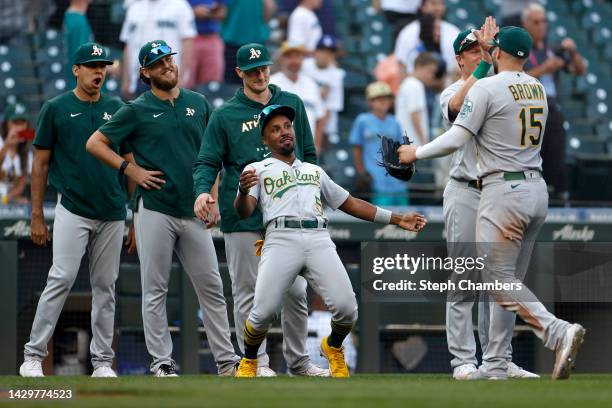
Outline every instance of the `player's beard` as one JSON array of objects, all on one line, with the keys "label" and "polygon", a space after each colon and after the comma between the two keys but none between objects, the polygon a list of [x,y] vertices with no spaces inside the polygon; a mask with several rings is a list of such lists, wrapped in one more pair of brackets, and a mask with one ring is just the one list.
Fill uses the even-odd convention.
[{"label": "player's beard", "polygon": [[177,70],[173,70],[174,74],[171,79],[166,79],[162,74],[158,77],[151,77],[151,84],[156,88],[165,91],[169,91],[176,87],[178,83],[178,74]]}]

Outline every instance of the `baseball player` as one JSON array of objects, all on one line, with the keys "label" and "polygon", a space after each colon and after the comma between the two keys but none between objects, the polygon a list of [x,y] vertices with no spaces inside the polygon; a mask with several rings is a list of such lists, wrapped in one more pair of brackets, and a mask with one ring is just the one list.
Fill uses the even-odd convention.
[{"label": "baseball player", "polygon": [[[479,80],[472,86],[464,100],[461,110],[450,130],[426,145],[416,148],[406,145],[399,147],[400,162],[411,163],[417,160],[444,156],[455,151],[475,137],[477,149],[478,177],[483,183],[476,224],[476,239],[480,256],[488,255],[485,270],[490,281],[506,284],[504,288],[488,292],[505,309],[518,314],[544,343],[546,347],[557,352],[552,379],[568,378],[574,365],[577,352],[583,340],[585,330],[581,325],[568,323],[551,314],[521,281],[517,274],[529,261],[537,235],[547,215],[548,197],[546,184],[541,175],[540,147],[548,110],[545,91],[538,80],[524,73],[523,68],[531,48],[532,39],[523,28],[509,26],[501,29],[494,42],[493,61],[497,66],[497,75]],[[508,378],[508,350],[511,337],[508,332],[511,328],[498,308],[492,308],[488,333],[488,340],[481,368],[467,375],[469,379]]]},{"label": "baseball player", "polygon": [[[477,178],[475,140],[471,139],[453,154],[449,181],[445,189],[443,204],[448,252],[451,257],[475,257],[475,228],[480,197],[480,190]],[[458,115],[466,94],[479,79],[484,78],[491,67],[492,61],[488,51],[491,47],[490,43],[498,29],[494,18],[488,16],[481,30],[465,30],[458,35],[453,44],[457,61],[462,77],[443,91],[440,97],[440,106],[447,130]],[[470,379],[469,374],[477,370],[476,347],[472,323],[472,307],[477,293],[463,291],[449,291],[446,307],[446,331],[449,351],[454,357],[451,361],[454,379],[461,380]],[[481,300],[478,304],[478,330],[482,351],[486,350],[489,322],[490,305],[485,293],[480,293]],[[511,361],[512,349],[508,341],[508,378],[540,378],[536,375],[519,367]],[[512,335],[516,319],[514,313],[501,310],[497,313],[505,317],[504,322],[509,326],[505,333]],[[517,276],[523,277],[526,272],[525,268],[521,271],[517,270]],[[452,274],[452,278],[459,279],[462,275]],[[500,308],[495,303],[492,307]]]},{"label": "baseball player", "polygon": [[245,357],[241,360],[236,377],[256,377],[258,350],[265,337],[270,323],[281,304],[284,296],[299,275],[303,275],[322,298],[332,313],[331,334],[323,339],[321,345],[322,354],[329,362],[332,377],[350,377],[344,357],[343,340],[350,332],[357,317],[357,304],[348,275],[326,228],[328,223],[323,209],[328,206],[368,221],[397,225],[405,230],[418,231],[426,225],[425,217],[415,213],[399,214],[376,207],[364,201],[354,198],[344,189],[333,182],[325,172],[317,165],[300,161],[294,154],[296,136],[292,123],[296,116],[295,110],[289,106],[271,105],[263,109],[259,121],[264,143],[268,146],[272,156],[246,166],[241,176],[234,206],[241,218],[249,218],[258,206],[266,227],[265,242],[262,249],[253,305],[245,325],[244,334]]},{"label": "baseball player", "polygon": [[[115,355],[111,346],[113,338],[115,307],[114,285],[118,275],[126,212],[125,207],[126,195],[117,178],[117,174],[86,153],[85,144],[90,134],[110,119],[123,103],[100,93],[106,74],[106,68],[113,63],[106,49],[97,43],[85,43],[78,48],[73,57],[72,73],[76,78],[76,88],[55,97],[44,104],[39,115],[34,143],[35,151],[32,173],[31,195],[32,203],[31,235],[34,244],[44,246],[50,239],[43,213],[43,202],[47,180],[59,192],[53,228],[53,259],[45,287],[39,300],[29,339],[24,349],[24,361],[19,370],[20,375],[26,377],[43,377],[41,362],[47,355],[47,344],[51,338],[67,296],[76,278],[83,255],[88,252],[92,298],[91,327],[93,336],[90,345],[93,370],[92,377],[117,377],[111,366]],[[117,154],[117,149],[111,145],[110,150]]]},{"label": "baseball player", "polygon": [[[234,305],[234,321],[238,343],[242,348],[244,323],[252,307],[259,258],[253,252],[253,244],[264,236],[261,214],[258,210],[250,218],[240,219],[234,209],[233,204],[241,173],[245,165],[268,157],[271,153],[261,142],[258,118],[262,109],[268,104],[281,104],[290,106],[296,111],[295,126],[298,131],[295,149],[298,159],[316,164],[316,153],[303,102],[297,95],[282,91],[278,86],[269,84],[271,62],[266,47],[255,43],[242,46],[236,53],[238,66],[235,71],[244,84],[232,98],[214,112],[208,125],[194,169],[195,214],[203,220],[218,212],[211,193],[220,169],[224,170],[219,196],[221,212],[221,230],[224,235],[226,253],[231,280]],[[284,335],[283,352],[290,374],[310,376],[327,376],[330,372],[310,363],[306,343],[308,310],[306,295],[306,280],[299,277],[288,292],[283,305],[281,320]],[[266,352],[266,346],[263,342],[259,354],[258,376],[274,376],[275,372],[269,368],[269,358]]]},{"label": "baseball player", "polygon": [[[151,89],[118,110],[114,117],[91,136],[86,149],[103,162],[127,176],[137,184],[135,199],[137,206],[134,222],[137,248],[141,266],[143,324],[147,348],[153,359],[151,370],[157,377],[176,376],[166,312],[166,300],[173,250],[193,283],[202,310],[207,337],[220,375],[233,375],[238,358],[231,343],[227,311],[215,250],[210,232],[193,214],[193,194],[192,167],[212,109],[203,95],[178,87],[178,69],[173,59],[174,51],[162,40],[147,42],[141,49],[138,57],[141,65],[140,75],[143,82],[151,85]],[[120,144],[128,142],[136,162],[125,161],[110,148],[111,143]],[[211,226],[215,220],[209,220],[206,227]]]}]

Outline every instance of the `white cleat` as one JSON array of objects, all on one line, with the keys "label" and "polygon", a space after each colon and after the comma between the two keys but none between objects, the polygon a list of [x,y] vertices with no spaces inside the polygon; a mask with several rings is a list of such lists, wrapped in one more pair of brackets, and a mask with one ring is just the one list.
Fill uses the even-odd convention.
[{"label": "white cleat", "polygon": [[476,366],[472,364],[464,364],[454,368],[453,373],[453,378],[456,380],[468,380],[469,375],[474,372],[477,372],[478,370]]},{"label": "white cleat", "polygon": [[45,377],[42,370],[42,365],[41,361],[35,360],[25,360],[20,367],[19,372],[20,376],[25,377]]},{"label": "white cleat", "polygon": [[288,372],[289,376],[297,376],[318,377],[330,377],[330,373],[329,369],[325,369],[318,366],[312,363],[308,363],[308,365],[302,369],[294,371],[290,369]]},{"label": "white cleat", "polygon": [[262,366],[257,368],[257,372],[256,376],[259,377],[276,377],[277,375],[275,371],[268,367]]},{"label": "white cleat", "polygon": [[514,362],[509,362],[507,370],[508,378],[515,379],[531,379],[540,378],[539,375],[528,371],[518,366]]},{"label": "white cleat", "polygon": [[575,366],[576,357],[578,350],[583,342],[586,331],[580,324],[572,324],[567,330],[556,350],[556,354],[555,363],[552,374],[552,379],[566,379],[570,377],[571,372]]},{"label": "white cleat", "polygon": [[115,378],[118,376],[117,375],[111,367],[105,366],[101,366],[94,369],[94,370],[91,376],[93,378]]},{"label": "white cleat", "polygon": [[507,378],[506,377],[494,376],[488,376],[484,374],[481,370],[475,370],[477,371],[470,372],[465,379],[466,380],[470,381],[475,380],[507,380]]}]

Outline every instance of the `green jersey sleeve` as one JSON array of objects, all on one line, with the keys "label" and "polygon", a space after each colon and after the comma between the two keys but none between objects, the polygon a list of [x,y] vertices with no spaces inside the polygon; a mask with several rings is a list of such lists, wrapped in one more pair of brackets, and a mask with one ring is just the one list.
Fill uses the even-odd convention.
[{"label": "green jersey sleeve", "polygon": [[203,193],[209,193],[216,180],[219,171],[221,170],[223,161],[227,150],[227,136],[223,127],[221,115],[217,111],[210,116],[210,120],[207,125],[197,159],[194,165],[193,175],[194,187],[194,193],[196,197]]},{"label": "green jersey sleeve", "polygon": [[55,122],[55,115],[53,105],[49,103],[45,103],[39,113],[36,126],[35,137],[33,144],[35,147],[43,149],[49,149],[53,148],[56,142],[57,138]]},{"label": "green jersey sleeve", "polygon": [[138,126],[138,121],[137,119],[138,115],[134,108],[129,104],[123,106],[118,110],[115,113],[111,119],[99,128],[99,132],[100,132],[117,146],[121,146],[125,142]]}]

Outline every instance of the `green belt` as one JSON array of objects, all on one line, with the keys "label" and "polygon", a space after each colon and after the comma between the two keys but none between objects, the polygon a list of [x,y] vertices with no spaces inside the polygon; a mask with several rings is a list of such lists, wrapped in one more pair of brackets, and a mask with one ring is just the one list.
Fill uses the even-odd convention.
[{"label": "green belt", "polygon": [[524,172],[520,171],[521,172],[505,172],[503,173],[503,177],[505,181],[510,181],[525,180],[526,178]]},{"label": "green belt", "polygon": [[[284,220],[284,228],[305,229],[315,229],[319,228],[319,224],[318,220]],[[326,229],[327,225],[327,221],[324,221],[321,227]],[[278,218],[275,221],[275,227],[277,228],[279,227]]]},{"label": "green belt", "polygon": [[[516,172],[505,172],[503,173],[503,177],[505,181],[513,181],[526,180],[525,171],[520,171]],[[538,170],[525,170],[528,171],[536,171],[541,177],[541,172]]]}]

